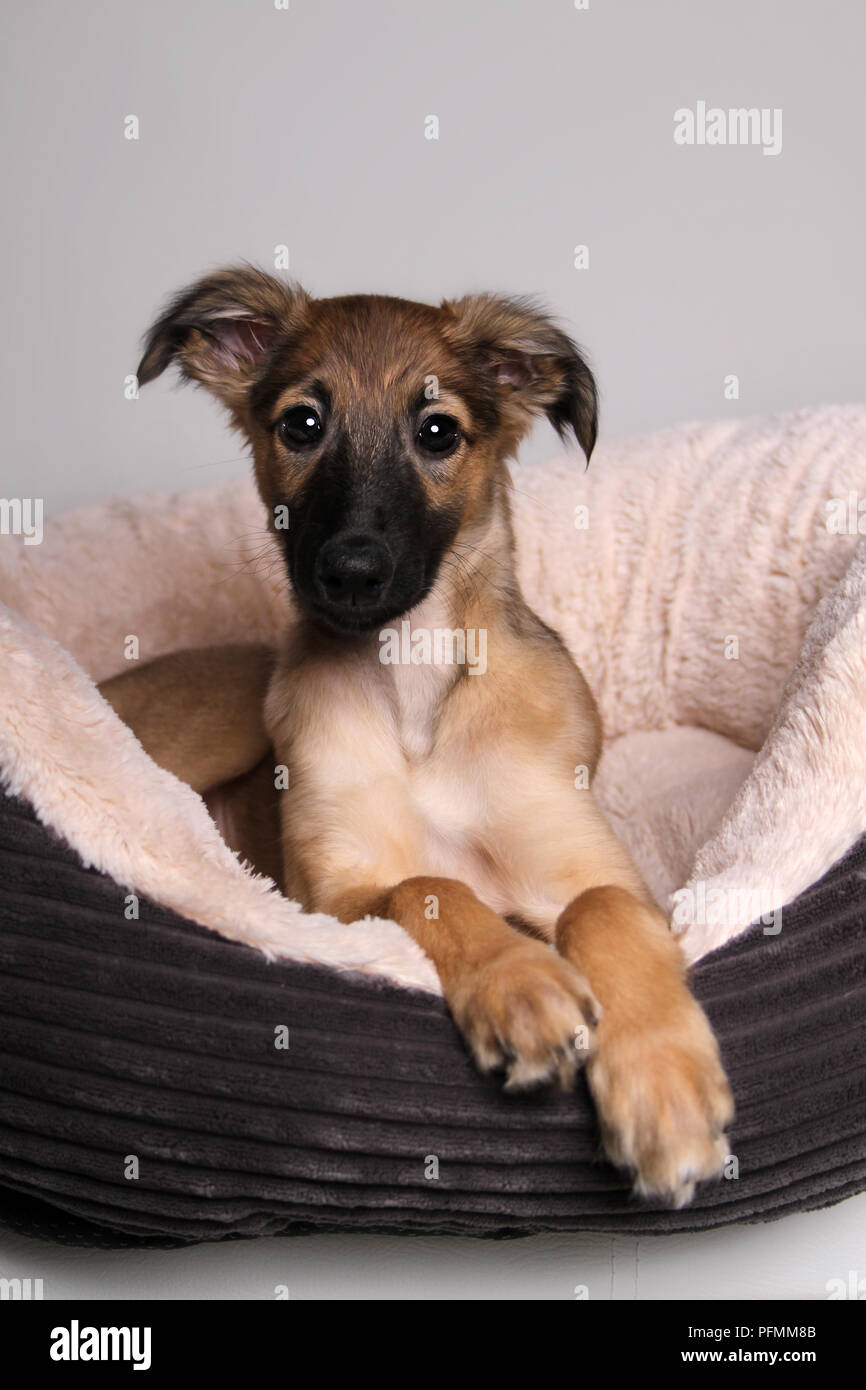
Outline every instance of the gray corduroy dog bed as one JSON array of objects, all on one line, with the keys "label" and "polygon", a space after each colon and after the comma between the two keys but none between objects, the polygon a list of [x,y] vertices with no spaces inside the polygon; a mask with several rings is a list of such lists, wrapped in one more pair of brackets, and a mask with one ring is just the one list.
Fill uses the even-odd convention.
[{"label": "gray corduroy dog bed", "polygon": [[[0,961],[2,1088],[0,1092],[0,1218],[22,1230],[79,1245],[175,1244],[242,1236],[354,1230],[499,1236],[560,1231],[674,1232],[765,1219],[833,1203],[866,1188],[866,840],[785,912],[785,930],[772,940],[754,927],[694,969],[694,986],[716,1029],[737,1102],[728,1177],[700,1187],[693,1205],[674,1212],[635,1202],[622,1178],[601,1159],[593,1111],[582,1083],[574,1095],[506,1098],[496,1082],[475,1073],[440,998],[313,965],[265,961],[260,954],[143,902],[139,921],[118,927],[119,886],[81,864],[18,800],[0,802]],[[275,1029],[288,1028],[288,1048],[275,1047]]]}]

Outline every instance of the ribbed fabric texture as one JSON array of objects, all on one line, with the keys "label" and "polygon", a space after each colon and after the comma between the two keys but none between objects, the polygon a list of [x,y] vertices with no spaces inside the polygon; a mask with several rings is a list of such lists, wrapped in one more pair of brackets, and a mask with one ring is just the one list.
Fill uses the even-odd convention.
[{"label": "ribbed fabric texture", "polygon": [[556,1231],[673,1232],[776,1217],[829,1204],[866,1189],[866,840],[785,911],[778,937],[754,928],[694,969],[693,984],[717,1031],[738,1108],[730,1142],[739,1175],[701,1186],[693,1204],[679,1212],[648,1206],[630,1197],[627,1182],[601,1158],[595,1117],[583,1082],[568,1096],[505,1097],[497,1080],[478,1076],[441,1001],[372,979],[307,965],[277,964],[142,900],[138,920],[125,919],[125,890],[81,864],[20,802],[6,798],[0,809],[0,1221],[58,1241],[106,1246],[169,1245],[230,1237],[354,1230],[506,1236]]}]

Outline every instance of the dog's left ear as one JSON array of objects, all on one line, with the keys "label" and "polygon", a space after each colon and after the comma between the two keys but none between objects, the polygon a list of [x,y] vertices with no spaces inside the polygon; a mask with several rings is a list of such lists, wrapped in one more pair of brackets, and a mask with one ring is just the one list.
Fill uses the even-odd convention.
[{"label": "dog's left ear", "polygon": [[524,434],[534,415],[544,413],[562,439],[572,430],[588,461],[596,441],[598,425],[598,396],[594,376],[578,348],[533,301],[490,295],[474,295],[441,304],[446,316],[446,334],[456,347],[468,353],[495,389],[501,408],[517,439]]}]

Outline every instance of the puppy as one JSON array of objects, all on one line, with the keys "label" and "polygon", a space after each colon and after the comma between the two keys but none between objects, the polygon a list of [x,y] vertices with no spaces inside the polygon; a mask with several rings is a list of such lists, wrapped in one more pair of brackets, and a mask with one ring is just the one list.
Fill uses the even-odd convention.
[{"label": "puppy", "polygon": [[[599,719],[591,693],[560,639],[527,606],[516,580],[507,463],[534,417],[545,414],[561,436],[572,431],[588,460],[597,436],[597,395],[592,373],[574,343],[530,302],[480,295],[430,306],[369,294],[319,300],[256,269],[243,267],[214,273],[180,294],[150,330],[138,376],[146,384],[173,364],[220,399],[251,448],[258,487],[283,554],[298,614],[275,658],[260,649],[228,648],[178,654],[105,683],[104,693],[157,760],[203,792],[234,777],[262,791],[261,767],[285,764],[291,781],[279,798],[280,874],[285,891],[306,907],[359,925],[367,914],[398,921],[434,960],[452,1015],[480,1069],[503,1071],[508,1090],[571,1081],[584,1062],[607,1155],[633,1174],[637,1192],[681,1206],[723,1163],[732,1104],[713,1033],[688,988],[680,952],[631,859],[603,818],[588,784],[601,749]],[[254,843],[243,850],[260,864]]]}]

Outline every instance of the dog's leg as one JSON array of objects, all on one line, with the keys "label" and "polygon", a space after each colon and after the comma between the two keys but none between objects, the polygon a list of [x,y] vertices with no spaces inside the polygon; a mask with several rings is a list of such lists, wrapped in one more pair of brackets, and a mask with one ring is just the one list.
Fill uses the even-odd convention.
[{"label": "dog's leg", "polygon": [[606,1151],[613,1162],[634,1172],[637,1192],[682,1205],[692,1198],[696,1181],[718,1175],[728,1150],[723,1130],[732,1118],[733,1106],[714,1036],[704,1013],[686,985],[683,957],[660,911],[625,888],[611,884],[586,889],[561,913],[556,930],[557,948],[587,976],[603,1007],[597,1048],[588,1065],[587,1077],[598,1111]]},{"label": "dog's leg", "polygon": [[387,891],[356,890],[338,894],[322,907],[349,922],[368,914],[399,922],[435,963],[450,1010],[481,1071],[506,1069],[506,1089],[520,1089],[553,1079],[567,1087],[593,1050],[598,1008],[587,982],[570,963],[544,943],[526,937],[485,906],[467,885],[452,879],[422,876],[409,878]]},{"label": "dog's leg", "polygon": [[258,873],[267,876],[282,890],[284,883],[279,803],[280,793],[275,786],[275,755],[270,747],[267,755],[256,767],[229,782],[220,785],[206,797],[206,804],[226,844]]},{"label": "dog's leg", "polygon": [[557,947],[587,979],[602,1008],[595,1049],[587,1062],[587,1078],[598,1112],[605,1148],[612,1161],[634,1172],[636,1191],[680,1206],[691,1199],[696,1181],[717,1175],[727,1153],[724,1129],[732,1117],[732,1101],[714,1037],[706,1016],[688,988],[682,953],[632,860],[607,823],[590,791],[562,791],[562,782],[535,778],[533,804],[524,806],[521,824],[509,823],[502,860],[512,869],[512,882],[536,882],[535,917],[529,900],[523,907],[528,921],[554,928]]},{"label": "dog's leg", "polygon": [[260,645],[229,645],[174,652],[101,683],[99,690],[125,724],[131,728],[151,758],[199,792],[205,792],[254,768],[271,747],[263,716],[265,695],[274,666],[274,653]]}]

